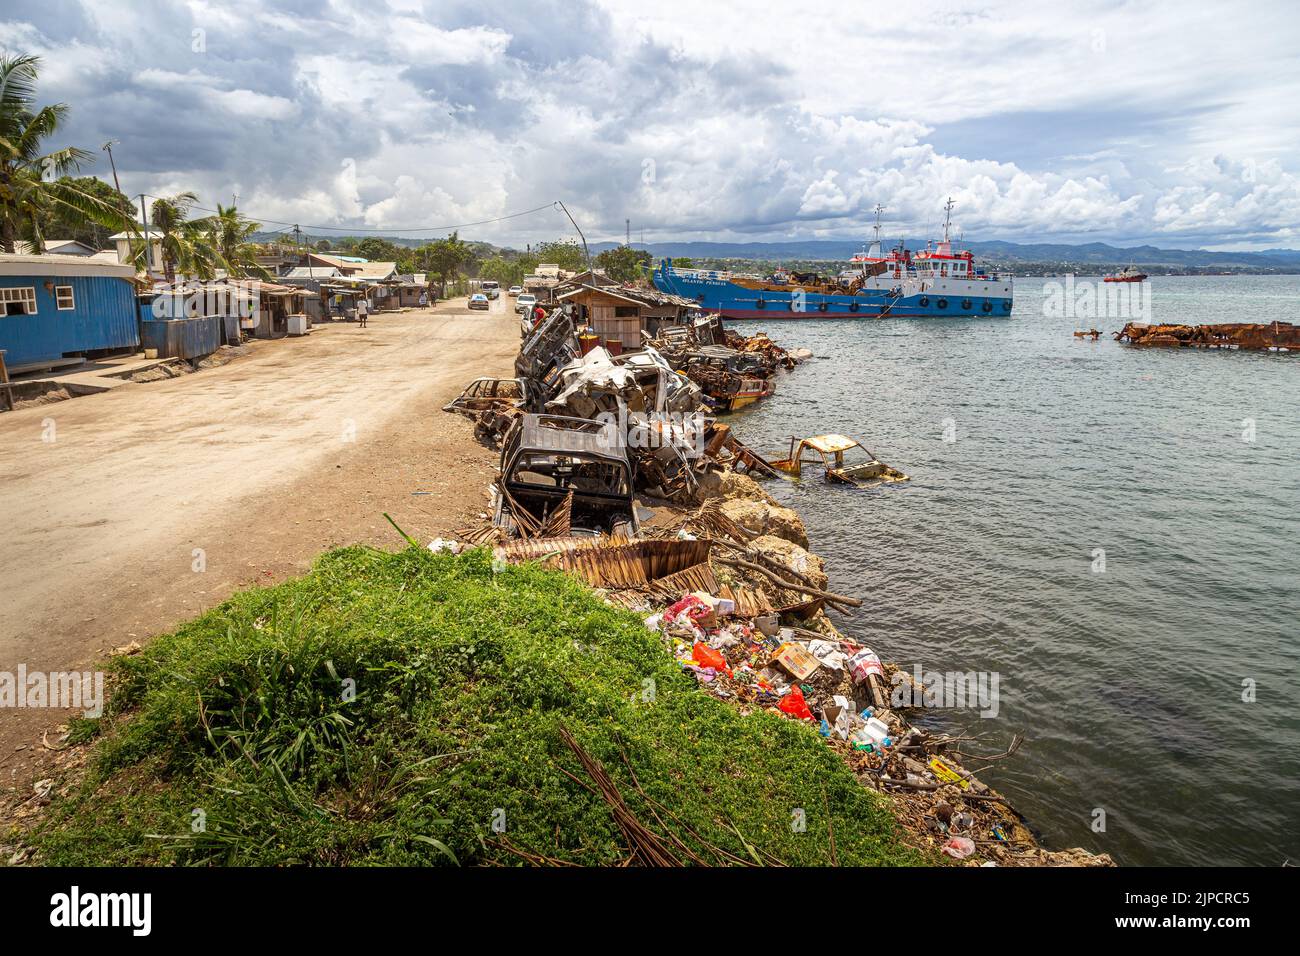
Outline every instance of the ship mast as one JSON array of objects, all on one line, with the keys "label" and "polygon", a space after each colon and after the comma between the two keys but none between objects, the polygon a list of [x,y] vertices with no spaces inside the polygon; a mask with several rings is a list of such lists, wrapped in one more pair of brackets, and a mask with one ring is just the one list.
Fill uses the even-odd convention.
[{"label": "ship mast", "polygon": [[955,205],[953,199],[949,197],[945,206],[945,220],[943,238],[945,244],[949,242],[950,220],[951,212]]},{"label": "ship mast", "polygon": [[874,209],[876,218],[874,226],[874,242],[878,245],[880,240],[881,222],[881,216],[885,208],[883,205],[878,203]]}]

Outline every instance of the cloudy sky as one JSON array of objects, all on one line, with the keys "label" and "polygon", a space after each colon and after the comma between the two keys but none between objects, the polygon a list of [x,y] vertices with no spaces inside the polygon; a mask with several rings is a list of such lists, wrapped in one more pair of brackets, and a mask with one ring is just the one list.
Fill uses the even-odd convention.
[{"label": "cloudy sky", "polygon": [[[684,0],[535,0],[531,2],[383,0],[6,0],[0,16],[0,48],[43,56],[41,98],[72,106],[67,142],[96,149],[111,138],[124,192],[164,195],[192,188],[209,206],[237,195],[239,209],[261,220],[394,232],[491,220],[563,199],[592,241],[621,238],[627,218],[637,239],[861,238],[877,202],[886,205],[891,235],[932,236],[948,195],[957,201],[956,223],[971,240],[1148,242],[1169,247],[1300,248],[1300,12],[1292,2],[902,3],[703,4]],[[561,214],[549,211],[461,229],[464,236],[514,244],[572,234]],[[90,171],[109,179],[103,161]]]}]

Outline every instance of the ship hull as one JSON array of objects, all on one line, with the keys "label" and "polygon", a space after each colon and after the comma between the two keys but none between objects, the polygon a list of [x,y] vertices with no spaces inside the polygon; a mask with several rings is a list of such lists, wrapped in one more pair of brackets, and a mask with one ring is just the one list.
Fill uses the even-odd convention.
[{"label": "ship hull", "polygon": [[654,284],[662,291],[695,300],[701,308],[731,319],[790,320],[804,319],[959,318],[1005,318],[1011,316],[1013,301],[1010,281],[940,279],[934,282],[905,279],[880,278],[885,288],[865,289],[854,295],[772,288],[752,289],[723,277],[715,277],[661,267],[654,272]]}]

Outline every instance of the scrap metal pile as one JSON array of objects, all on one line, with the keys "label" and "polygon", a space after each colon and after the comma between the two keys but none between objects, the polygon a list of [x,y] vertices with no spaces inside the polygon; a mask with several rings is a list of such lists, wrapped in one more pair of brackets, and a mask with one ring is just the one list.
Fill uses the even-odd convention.
[{"label": "scrap metal pile", "polygon": [[709,406],[716,411],[735,411],[773,393],[773,378],[778,370],[790,370],[812,354],[799,349],[792,353],[778,346],[764,333],[746,337],[722,328],[716,316],[694,325],[662,330],[656,338],[645,337],[647,345],[654,348],[701,389]]},{"label": "scrap metal pile", "polygon": [[1161,346],[1263,350],[1281,352],[1300,350],[1300,327],[1290,323],[1278,322],[1262,324],[1238,323],[1194,326],[1170,324],[1154,325],[1130,322],[1114,335],[1115,340],[1141,346]]},{"label": "scrap metal pile", "polygon": [[[492,517],[502,537],[532,537],[564,525],[575,500],[594,534],[605,532],[615,519],[627,530],[636,531],[634,492],[684,505],[700,503],[700,476],[743,460],[759,474],[776,474],[710,416],[722,403],[699,384],[730,375],[712,363],[744,370],[744,380],[758,382],[754,397],[770,393],[769,377],[779,368],[791,367],[797,360],[763,335],[737,340],[744,350],[713,344],[725,335],[716,316],[664,330],[638,350],[616,355],[598,346],[583,352],[571,318],[558,309],[531,332],[521,347],[513,379],[478,378],[443,409],[470,417],[480,438],[502,443],[503,454]],[[581,421],[615,426],[580,441],[572,435],[587,430]],[[737,400],[737,390],[722,383],[719,394],[730,389],[729,401]],[[611,469],[626,473],[622,476],[594,476]],[[608,513],[600,517],[592,510],[603,507]]]}]

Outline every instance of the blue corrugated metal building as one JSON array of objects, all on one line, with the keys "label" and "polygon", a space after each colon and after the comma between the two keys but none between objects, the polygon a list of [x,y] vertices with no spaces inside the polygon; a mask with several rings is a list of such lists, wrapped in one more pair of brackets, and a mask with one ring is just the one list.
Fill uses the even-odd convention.
[{"label": "blue corrugated metal building", "polygon": [[115,262],[65,255],[0,255],[0,348],[5,350],[5,363],[10,372],[40,367],[86,353],[139,347],[140,342],[133,267]]}]

